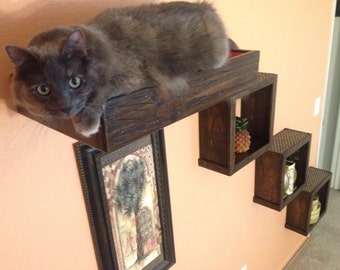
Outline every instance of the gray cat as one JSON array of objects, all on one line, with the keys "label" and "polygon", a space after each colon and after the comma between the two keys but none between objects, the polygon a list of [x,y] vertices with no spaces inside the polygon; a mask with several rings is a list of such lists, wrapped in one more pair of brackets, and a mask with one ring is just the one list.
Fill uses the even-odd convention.
[{"label": "gray cat", "polygon": [[187,88],[186,78],[188,74],[202,70],[219,68],[226,63],[229,53],[229,42],[222,22],[211,5],[207,3],[170,2],[172,3],[150,4],[133,7],[106,10],[93,19],[89,24],[55,28],[38,34],[31,40],[27,49],[14,46],[6,46],[6,50],[15,66],[12,87],[19,105],[24,107],[31,113],[38,116],[70,117],[77,132],[85,136],[89,136],[99,131],[103,105],[109,98],[121,95],[125,95],[144,87],[155,86],[171,95],[176,95]]}]

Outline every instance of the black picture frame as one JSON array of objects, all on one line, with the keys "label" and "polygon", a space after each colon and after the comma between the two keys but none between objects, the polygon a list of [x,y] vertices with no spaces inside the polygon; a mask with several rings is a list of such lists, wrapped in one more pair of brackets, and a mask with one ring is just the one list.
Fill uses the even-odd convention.
[{"label": "black picture frame", "polygon": [[162,270],[169,269],[175,262],[175,255],[172,224],[167,168],[164,138],[164,130],[159,130],[115,151],[109,152],[104,152],[78,142],[74,144],[78,167],[90,225],[92,237],[97,259],[98,269],[103,270]]}]

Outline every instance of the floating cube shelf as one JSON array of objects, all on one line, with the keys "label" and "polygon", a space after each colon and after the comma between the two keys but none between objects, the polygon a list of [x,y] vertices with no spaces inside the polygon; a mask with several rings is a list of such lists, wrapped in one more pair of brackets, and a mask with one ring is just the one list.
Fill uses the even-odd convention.
[{"label": "floating cube shelf", "polygon": [[[309,156],[311,140],[311,134],[291,129],[285,129],[274,136],[272,145],[269,150],[266,152],[256,160],[255,177],[255,189],[254,202],[258,203],[276,210],[280,211],[291,201],[295,198],[305,185],[307,169],[309,161]],[[296,163],[297,177],[295,184],[295,189],[294,193],[285,198],[284,194],[284,179],[285,165],[287,160],[293,161]]]},{"label": "floating cube shelf", "polygon": [[[276,91],[277,75],[265,73],[258,73],[257,80],[244,83],[242,87],[236,88],[231,92],[225,96],[223,101],[204,110],[199,113],[200,158],[199,159],[199,165],[223,174],[231,175],[269,149],[272,139]],[[251,147],[246,153],[238,154],[234,152],[235,146],[234,142],[235,134],[235,118],[237,114],[237,102],[240,101],[240,111],[238,116],[245,117],[249,120],[248,130],[251,136]]]},{"label": "floating cube shelf", "polygon": [[318,195],[321,206],[319,221],[327,211],[330,184],[331,174],[330,172],[312,167],[310,167],[307,172],[307,177],[306,184],[299,195],[292,201],[287,205],[286,222],[285,227],[299,233],[304,235],[308,235],[317,223],[313,224],[310,224],[310,221],[312,209],[312,201],[315,195]]}]

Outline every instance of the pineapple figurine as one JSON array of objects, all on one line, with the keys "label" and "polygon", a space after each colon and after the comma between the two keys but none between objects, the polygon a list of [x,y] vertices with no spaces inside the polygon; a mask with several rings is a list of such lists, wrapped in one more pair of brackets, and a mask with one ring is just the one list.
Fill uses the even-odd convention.
[{"label": "pineapple figurine", "polygon": [[242,118],[237,116],[236,119],[236,123],[235,142],[235,152],[238,153],[243,153],[250,149],[251,137],[247,129],[248,122],[247,118]]}]

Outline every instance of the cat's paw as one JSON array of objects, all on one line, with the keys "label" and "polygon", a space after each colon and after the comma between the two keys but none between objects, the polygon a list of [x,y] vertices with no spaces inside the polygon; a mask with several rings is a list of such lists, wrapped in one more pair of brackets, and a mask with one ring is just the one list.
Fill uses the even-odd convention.
[{"label": "cat's paw", "polygon": [[80,134],[86,137],[89,137],[94,134],[98,132],[100,127],[100,120],[101,114],[99,114],[90,110],[83,109],[83,110],[73,117],[72,120],[74,126],[76,131]]},{"label": "cat's paw", "polygon": [[87,127],[83,128],[83,127],[76,126],[76,131],[85,137],[89,137],[94,134],[98,132],[100,127],[100,124],[99,123],[97,124],[96,125],[91,127]]},{"label": "cat's paw", "polygon": [[172,77],[172,78],[162,75],[158,75],[157,79],[160,89],[162,89],[169,96],[177,98],[183,97],[185,95],[185,91],[189,89],[189,87],[186,78],[182,76]]}]

